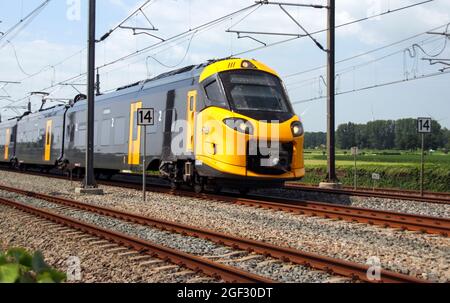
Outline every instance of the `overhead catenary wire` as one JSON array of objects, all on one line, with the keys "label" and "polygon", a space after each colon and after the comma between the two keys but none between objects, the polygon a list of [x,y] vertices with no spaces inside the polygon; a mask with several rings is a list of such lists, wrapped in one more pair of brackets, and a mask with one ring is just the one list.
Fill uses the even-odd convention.
[{"label": "overhead catenary wire", "polygon": [[[382,50],[402,43],[416,38],[423,35],[427,34],[428,31],[437,30],[450,24],[450,23],[446,23],[437,27],[435,27],[429,30],[416,34],[400,40],[372,49],[368,51],[363,52],[353,56],[347,57],[347,58],[336,61],[337,64],[345,62],[361,57],[377,52]],[[305,70],[299,72],[293,73],[284,76],[282,77],[286,79],[289,78],[303,74],[310,73],[310,72],[326,68],[326,65],[322,65],[317,67],[316,67]]]},{"label": "overhead catenary wire", "polygon": [[14,39],[17,34],[31,22],[36,16],[40,14],[43,10],[51,1],[52,0],[47,0],[45,1],[44,1],[27,15],[14,25],[3,33],[4,34],[0,36],[0,49],[4,47],[5,45],[4,41],[6,41],[6,38],[10,41]]},{"label": "overhead catenary wire", "polygon": [[130,19],[135,16],[138,12],[142,12],[143,14],[150,24],[152,24],[143,11],[148,5],[157,0],[146,0],[146,1],[130,14],[123,20],[118,24],[103,35],[99,40],[99,42],[103,41],[109,37],[112,33],[118,29]]},{"label": "overhead catenary wire", "polygon": [[[413,78],[402,79],[393,81],[386,82],[378,84],[372,85],[367,86],[356,89],[348,90],[340,92],[335,93],[336,96],[341,95],[353,93],[383,87],[398,84],[406,82],[410,82],[415,80],[419,80],[427,78],[434,77],[442,75],[450,74],[450,69],[449,71],[437,72],[432,73],[428,74],[424,74]],[[293,105],[298,104],[312,102],[318,100],[324,99],[327,97],[325,96],[318,96],[320,97],[315,97],[307,99],[292,102]]]},{"label": "overhead catenary wire", "polygon": [[[211,21],[203,24],[197,27],[173,36],[163,41],[151,45],[121,57],[97,67],[97,68],[101,69],[117,63],[145,53],[151,50],[159,47],[169,42],[173,42],[186,37],[194,32],[199,32],[220,23],[248,10],[259,7],[264,4],[256,3]],[[366,20],[395,12],[409,8],[426,3],[434,1],[435,0],[428,0],[391,10],[374,15],[348,22],[337,26],[340,27],[349,25]],[[252,52],[260,49],[273,46],[300,38],[298,37],[294,37],[289,39],[273,43],[266,46],[256,48],[232,55],[233,56],[237,56],[241,54]],[[73,80],[74,81],[85,75],[85,73],[81,73],[78,75],[52,85],[42,90],[50,89],[63,83],[66,83]],[[311,35],[326,31],[326,29],[314,32],[312,32]],[[17,100],[14,102],[20,102],[27,98],[27,96]]]},{"label": "overhead catenary wire", "polygon": [[[339,28],[368,20],[386,15],[408,9],[435,1],[436,0],[427,0],[423,1],[409,5],[404,6],[394,9],[390,9],[386,11],[376,14],[368,16],[351,21],[338,25],[334,28]],[[250,49],[233,54],[229,57],[240,56],[252,52],[275,46],[286,43],[303,38],[305,37],[303,36],[293,37],[282,40],[262,46]],[[329,29],[321,29],[323,30],[318,30],[310,33],[310,35],[314,35],[325,32]]]},{"label": "overhead catenary wire", "polygon": [[[158,42],[154,44],[119,58],[96,67],[98,69],[102,69],[104,68],[146,52],[169,43],[170,42],[174,42],[184,38],[194,33],[199,33],[199,32],[214,26],[223,22],[234,16],[242,13],[262,4],[253,4],[230,13],[226,15],[200,25],[196,27],[175,35],[163,41]],[[79,79],[81,77],[87,74],[83,72],[78,75],[69,78],[54,84],[48,87],[41,89],[43,91],[53,88],[65,83]],[[9,105],[13,104],[17,104],[27,99],[28,95],[16,100]]]},{"label": "overhead catenary wire", "polygon": [[[403,47],[402,49],[394,51],[377,58],[364,62],[350,66],[344,68],[337,71],[336,74],[338,76],[345,74],[349,72],[353,72],[356,70],[376,62],[381,61],[394,56],[400,54],[404,53],[405,49]],[[424,45],[432,43],[441,40],[442,38],[429,37],[417,43],[414,44],[420,45],[420,44]],[[297,84],[313,80],[317,80],[318,76],[314,76],[314,77],[304,79],[286,84],[289,87],[297,85]]]}]

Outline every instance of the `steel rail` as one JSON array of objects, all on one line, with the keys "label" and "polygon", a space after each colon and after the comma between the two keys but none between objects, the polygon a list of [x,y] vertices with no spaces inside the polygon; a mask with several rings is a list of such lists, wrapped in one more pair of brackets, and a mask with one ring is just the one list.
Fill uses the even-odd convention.
[{"label": "steel rail", "polygon": [[[249,206],[312,216],[317,216],[330,219],[337,219],[351,222],[355,222],[376,225],[384,227],[397,228],[404,230],[415,231],[446,236],[450,235],[450,218],[444,218],[372,209],[368,208],[356,207],[320,202],[288,199],[276,197],[247,196],[247,198],[243,198],[238,195],[232,194],[224,194],[220,195],[212,194],[197,194],[193,192],[180,190],[175,191],[162,187],[153,187],[147,189],[150,191],[163,193],[167,193],[179,196],[198,198]],[[110,181],[101,181],[100,184],[112,186],[119,186],[134,189],[138,189],[138,184]]]},{"label": "steel rail", "polygon": [[339,189],[326,189],[313,186],[291,183],[286,183],[285,187],[286,189],[307,191],[308,192],[317,192],[333,194],[340,194],[353,196],[372,197],[378,197],[383,198],[404,200],[408,200],[431,203],[450,204],[450,195],[443,193],[438,193],[426,192],[424,196],[421,196],[413,192],[407,193],[401,193],[392,189],[377,189],[376,191],[364,190],[360,189],[358,190],[354,190],[349,188]]},{"label": "steel rail", "polygon": [[385,270],[381,270],[381,281],[372,281],[368,277],[369,266],[298,250],[292,248],[282,247],[271,244],[248,239],[241,238],[210,230],[148,217],[132,213],[121,211],[111,208],[94,205],[77,201],[14,188],[1,186],[0,189],[26,196],[44,200],[54,203],[115,218],[172,232],[201,238],[224,245],[249,251],[279,259],[283,261],[302,265],[325,271],[330,273],[339,275],[368,282],[386,282],[390,283],[399,282],[407,282],[411,283],[426,282],[414,277]]},{"label": "steel rail", "polygon": [[0,203],[63,225],[82,231],[135,250],[142,253],[168,261],[180,266],[188,268],[196,272],[202,272],[207,275],[217,279],[221,279],[227,282],[238,283],[273,283],[273,280],[263,277],[235,268],[214,262],[204,258],[196,256],[134,237],[121,233],[109,230],[84,222],[71,218],[57,214],[32,206],[23,203],[2,198],[0,198]]},{"label": "steel rail", "polygon": [[[312,216],[318,216],[326,218],[344,220],[350,222],[356,222],[376,225],[381,226],[441,235],[446,236],[450,235],[450,219],[412,214],[372,209],[368,208],[346,206],[329,203],[273,197],[247,196],[246,199],[234,194],[197,194],[191,191],[177,190],[175,191],[161,185],[153,185],[153,187],[148,187],[147,191],[157,192],[179,196],[187,196],[191,197],[250,206],[289,212],[294,213]],[[99,181],[99,184],[116,187],[118,186],[133,189],[140,189],[140,184],[134,183],[127,181]],[[49,176],[44,174],[34,172],[30,174]],[[57,175],[56,178],[66,178]]]}]

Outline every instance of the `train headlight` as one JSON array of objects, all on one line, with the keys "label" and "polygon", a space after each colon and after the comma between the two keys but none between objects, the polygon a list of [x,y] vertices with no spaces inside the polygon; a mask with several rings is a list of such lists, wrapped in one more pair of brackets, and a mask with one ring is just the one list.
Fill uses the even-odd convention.
[{"label": "train headlight", "polygon": [[242,133],[249,134],[253,134],[253,128],[252,124],[248,121],[240,118],[228,118],[223,121],[226,125],[232,129],[233,129]]},{"label": "train headlight", "polygon": [[294,137],[299,137],[303,135],[304,134],[304,130],[303,125],[300,121],[296,121],[292,123],[291,128],[292,132]]},{"label": "train headlight", "polygon": [[251,62],[247,60],[243,60],[245,61],[242,61],[241,66],[241,68],[248,69],[256,69],[257,67]]}]

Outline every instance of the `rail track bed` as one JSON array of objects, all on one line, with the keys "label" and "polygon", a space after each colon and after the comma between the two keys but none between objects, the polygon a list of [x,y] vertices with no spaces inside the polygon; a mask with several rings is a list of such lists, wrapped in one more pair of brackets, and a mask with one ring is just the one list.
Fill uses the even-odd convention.
[{"label": "rail track bed", "polygon": [[306,185],[299,183],[288,182],[285,186],[286,189],[290,189],[299,190],[307,192],[322,193],[326,194],[341,195],[368,197],[374,197],[398,200],[406,200],[422,202],[444,204],[450,205],[450,193],[430,192],[425,192],[422,197],[419,192],[407,190],[403,191],[394,189],[383,189],[379,188],[374,190],[366,189],[368,188],[354,190],[352,187],[345,187],[341,189],[326,189],[311,185]]},{"label": "rail track bed", "polygon": [[173,264],[161,259],[155,258],[130,248],[121,244],[117,244],[93,235],[23,211],[19,209],[0,204],[0,222],[1,238],[4,248],[13,247],[22,247],[31,251],[40,251],[44,254],[47,263],[63,272],[69,272],[68,283],[122,283],[126,282],[139,283],[214,283],[221,282],[216,279]]},{"label": "rail track bed", "polygon": [[[157,187],[151,187],[147,190],[182,196],[188,196],[192,197],[250,206],[288,212],[302,215],[317,216],[329,219],[336,219],[351,222],[365,223],[384,227],[395,228],[399,228],[404,230],[415,231],[446,236],[450,235],[450,219],[446,218],[435,217],[370,209],[303,200],[269,197],[251,196],[243,198],[235,194],[224,194],[220,195],[210,194],[197,194],[190,191],[174,190],[159,186]],[[113,186],[123,186],[134,189],[140,189],[140,185],[135,183],[125,183],[118,181],[102,181],[101,184]]]},{"label": "rail track bed", "polygon": [[[141,187],[137,184],[124,184],[123,179],[120,187],[101,185],[105,190],[106,196],[81,196],[74,194],[73,188],[68,181],[61,178],[45,178],[34,176],[26,176],[1,172],[4,182],[1,183],[62,197],[79,200],[87,203],[115,209],[173,222],[185,225],[193,225],[221,233],[235,235],[241,238],[274,244],[274,245],[303,251],[366,265],[370,256],[379,256],[385,269],[433,281],[448,282],[448,249],[449,245],[448,238],[437,235],[430,235],[417,232],[402,231],[398,229],[386,229],[366,224],[351,224],[342,220],[331,220],[324,217],[300,215],[292,212],[242,205],[224,200],[222,195],[215,198],[204,194],[199,196],[191,192],[180,196],[180,192],[167,194],[168,189],[160,187],[150,188],[154,192],[148,195],[149,199],[145,204],[141,198],[141,192],[132,188]],[[268,261],[277,265],[280,259]],[[249,266],[257,267],[258,259]],[[323,281],[323,279],[314,279],[311,281]]]},{"label": "rail track bed", "polygon": [[0,204],[6,205],[51,221],[83,232],[136,251],[143,255],[148,255],[152,257],[156,257],[165,261],[169,261],[176,265],[187,268],[196,272],[201,272],[214,278],[228,282],[251,283],[270,283],[275,281],[242,270],[190,254],[177,250],[156,244],[122,233],[104,228],[91,224],[38,207],[33,206],[28,204],[4,198],[0,198]]},{"label": "rail track bed", "polygon": [[[1,186],[1,190],[57,204],[65,209],[72,208],[135,223],[185,235],[197,237],[231,247],[275,258],[282,262],[290,262],[350,278],[371,282],[367,274],[369,266],[327,257],[292,249],[280,247],[266,243],[236,237],[208,230],[142,216],[109,208],[91,205],[77,201]],[[272,282],[272,280],[253,274],[248,274],[238,269],[226,266],[209,261],[205,258],[192,257],[182,252],[175,253],[173,249],[169,249],[114,231],[107,230],[79,220],[59,214],[49,210],[4,198],[0,198],[0,203],[34,214],[47,219],[129,247],[142,253],[148,253],[152,256],[167,259],[174,263],[197,271],[199,270],[213,277],[233,282]],[[381,270],[381,282],[424,282],[419,279],[389,271]],[[254,256],[247,256],[240,259],[252,260]],[[262,262],[274,262],[271,260],[266,260]],[[234,263],[234,259],[228,263]]]}]

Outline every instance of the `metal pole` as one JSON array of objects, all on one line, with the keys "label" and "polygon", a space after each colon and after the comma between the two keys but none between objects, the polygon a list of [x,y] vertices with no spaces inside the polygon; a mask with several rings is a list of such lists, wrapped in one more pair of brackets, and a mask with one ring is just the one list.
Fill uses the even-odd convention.
[{"label": "metal pole", "polygon": [[357,153],[355,149],[354,156],[354,188],[356,191],[357,187],[357,169],[356,154]]},{"label": "metal pole", "polygon": [[146,126],[143,126],[144,130],[143,135],[144,137],[143,142],[144,146],[143,151],[143,201],[146,202],[146,136]]},{"label": "metal pole", "polygon": [[87,72],[88,76],[87,91],[87,112],[86,116],[87,122],[86,161],[85,184],[85,188],[96,188],[97,186],[94,174],[94,131],[95,91],[95,42],[96,4],[96,0],[89,0],[89,5],[88,44],[88,67]]},{"label": "metal pole", "polygon": [[421,136],[421,163],[420,180],[420,193],[422,197],[424,194],[424,133],[422,133]]},{"label": "metal pole", "polygon": [[328,0],[328,32],[327,37],[328,45],[327,50],[328,54],[327,85],[327,149],[328,161],[327,165],[328,177],[328,182],[333,183],[337,181],[335,167],[335,0]]}]

